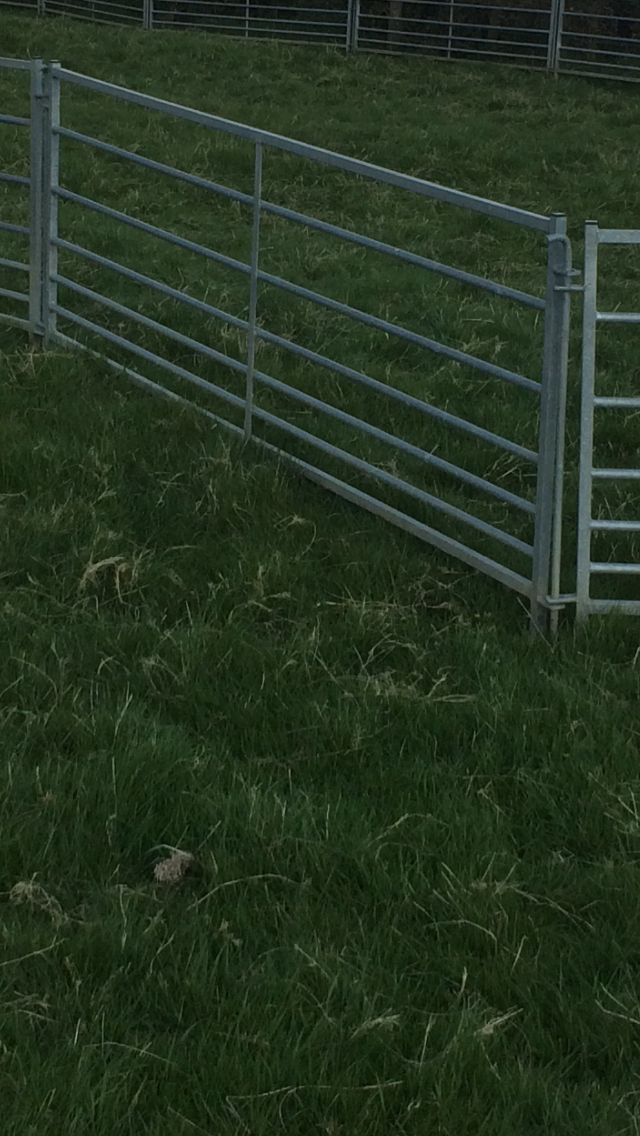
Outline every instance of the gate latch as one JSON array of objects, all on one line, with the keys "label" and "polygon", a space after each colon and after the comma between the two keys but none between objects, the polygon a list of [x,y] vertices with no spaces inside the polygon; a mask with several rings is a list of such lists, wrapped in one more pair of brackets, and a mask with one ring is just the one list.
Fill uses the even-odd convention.
[{"label": "gate latch", "polygon": [[[584,284],[567,284],[565,285],[554,285],[554,291],[562,293],[580,293],[584,292]],[[570,269],[566,272],[561,271],[557,274],[574,279],[577,277],[581,276],[581,270],[577,269]]]}]

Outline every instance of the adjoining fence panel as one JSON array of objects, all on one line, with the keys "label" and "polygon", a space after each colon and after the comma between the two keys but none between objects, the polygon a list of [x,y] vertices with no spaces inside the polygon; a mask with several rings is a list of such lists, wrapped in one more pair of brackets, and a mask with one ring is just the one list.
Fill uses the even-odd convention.
[{"label": "adjoining fence panel", "polygon": [[[182,396],[85,341],[80,332],[191,385],[229,409],[230,418],[187,400],[194,408],[291,462],[309,477],[529,598],[534,625],[545,630],[559,603],[553,563],[559,557],[562,427],[566,393],[567,295],[570,255],[563,215],[542,216],[445,187],[68,71],[55,64],[44,67],[36,61],[32,91],[33,154],[42,134],[40,167],[33,159],[40,196],[32,199],[32,223],[39,232],[32,248],[32,264],[42,263],[42,290],[33,298],[31,326],[48,341],[90,352],[149,388],[182,402]],[[260,217],[269,215],[382,254],[508,302],[545,314],[545,331],[539,381],[265,270],[260,265]],[[316,163],[478,215],[527,229],[547,239],[547,288],[543,297],[481,277],[262,198],[262,153],[266,149]],[[258,285],[266,286],[503,383],[539,407],[537,451],[400,388],[265,327],[259,317]],[[251,253],[246,263],[64,187],[59,175],[61,138],[109,154],[252,208]],[[60,122],[60,88],[68,85],[164,114],[250,144],[254,152],[253,193],[235,190],[63,126]],[[257,344],[263,343],[349,383],[347,389],[369,390],[424,421],[438,423],[515,456],[534,468],[536,484],[534,501],[441,455],[422,438],[419,444],[385,424],[380,425],[331,399],[256,367]],[[66,239],[58,230],[59,202],[91,212],[241,274],[249,284],[247,320]],[[57,266],[60,251],[149,288],[238,330],[246,339],[246,356],[238,358],[177,329],[78,281]],[[124,334],[77,309],[74,297],[177,345],[195,357],[226,368],[244,382],[243,394],[164,355],[156,346],[133,341]],[[453,479],[471,495],[452,499],[436,485],[431,489],[369,454],[368,445],[380,443],[436,475]],[[475,492],[502,503],[534,523],[531,541],[475,507]],[[378,496],[356,484],[363,475],[392,497]],[[445,526],[452,523],[481,544],[468,543]],[[447,523],[441,528],[421,518],[425,510]],[[321,419],[339,431],[326,438],[318,425]],[[351,472],[351,480],[332,472],[334,463]],[[486,552],[482,542],[501,547],[501,554]],[[268,393],[271,400],[256,399],[256,391]],[[61,303],[59,289],[72,297]],[[369,440],[362,449],[354,438]]]},{"label": "adjoining fence panel", "polygon": [[634,0],[610,0],[606,3],[601,0],[566,0],[563,16],[559,31],[558,54],[558,68],[560,72],[630,81],[640,81],[640,8]]},{"label": "adjoining fence panel", "polygon": [[[0,322],[32,332],[36,330],[35,317],[39,303],[37,290],[40,278],[34,264],[34,243],[33,239],[35,206],[34,199],[40,182],[37,165],[39,158],[38,148],[33,136],[38,126],[32,124],[32,109],[28,115],[0,113],[0,133],[8,127],[30,130],[29,176],[0,171],[0,185],[11,187],[10,192],[18,195],[26,189],[29,194],[29,224],[25,225],[17,222],[0,219],[0,236],[5,232],[13,238],[22,238],[29,248],[25,259],[16,259],[18,253],[7,256],[0,255],[0,268],[7,269],[7,286],[0,286],[0,297],[8,300],[20,310],[26,310],[25,316],[0,311]],[[24,94],[25,108],[36,105],[34,95],[37,88],[37,74],[42,65],[36,62],[11,59],[0,57],[0,69],[24,74],[31,84],[30,96],[26,84]],[[18,286],[21,280],[26,282],[27,287],[21,290]]]},{"label": "adjoining fence panel", "polygon": [[121,24],[150,29],[175,29],[210,31],[243,38],[273,38],[291,42],[332,43],[351,51],[362,50],[398,54],[426,54],[449,60],[477,61],[486,60],[545,70],[552,75],[571,73],[640,82],[640,11],[632,0],[512,0],[507,4],[489,0],[304,0],[149,0],[0,0],[0,5],[41,16],[63,15],[100,24]]},{"label": "adjoining fence panel", "polygon": [[[640,230],[601,230],[595,222],[587,222],[585,229],[585,256],[583,312],[582,384],[578,526],[577,585],[577,618],[582,621],[592,614],[616,611],[626,614],[640,614],[640,558],[631,551],[629,560],[592,560],[592,541],[597,534],[609,534],[624,537],[640,532],[640,495],[631,500],[636,518],[622,520],[594,515],[593,500],[594,483],[607,486],[633,485],[640,480],[640,465],[616,469],[595,466],[595,418],[610,410],[637,412],[640,408],[640,396],[609,396],[597,394],[597,327],[605,323],[640,324],[640,312],[599,312],[598,307],[598,250],[600,245],[617,245],[636,246],[640,257]],[[620,577],[634,577],[638,579],[638,598],[592,597],[593,577]]]}]

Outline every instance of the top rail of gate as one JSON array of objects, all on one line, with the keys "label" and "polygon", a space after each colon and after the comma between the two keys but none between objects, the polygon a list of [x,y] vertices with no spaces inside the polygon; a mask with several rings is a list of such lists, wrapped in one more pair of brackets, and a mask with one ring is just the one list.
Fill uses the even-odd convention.
[{"label": "top rail of gate", "polygon": [[552,232],[553,224],[551,217],[503,204],[379,166],[309,144],[142,93],[66,69],[60,68],[60,80],[72,85],[115,97],[120,100],[151,110],[155,110],[210,129],[263,145],[411,192],[427,198],[546,233]]}]

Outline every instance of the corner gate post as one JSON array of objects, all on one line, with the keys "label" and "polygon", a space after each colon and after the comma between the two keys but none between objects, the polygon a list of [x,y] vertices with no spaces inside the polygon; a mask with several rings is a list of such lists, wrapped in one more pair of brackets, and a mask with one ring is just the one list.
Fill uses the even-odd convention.
[{"label": "corner gate post", "polygon": [[58,201],[60,137],[58,131],[60,124],[60,63],[52,62],[44,67],[43,96],[42,195],[42,318],[44,342],[46,347],[55,340],[57,319],[56,315],[58,256],[57,240],[58,234]]},{"label": "corner gate post", "polygon": [[538,457],[538,465],[531,607],[532,630],[554,634],[557,626],[557,609],[553,606],[559,597],[562,515],[565,418],[568,351],[571,260],[571,249],[566,233],[566,216],[552,213],[548,244],[546,301]]},{"label": "corner gate post", "polygon": [[153,0],[143,0],[143,30],[153,30],[154,15],[153,10]]},{"label": "corner gate post", "polygon": [[30,105],[30,178],[29,231],[30,253],[29,282],[29,321],[31,341],[32,345],[41,340],[44,333],[43,316],[43,197],[42,166],[44,127],[43,120],[43,87],[44,63],[40,58],[32,62]]}]

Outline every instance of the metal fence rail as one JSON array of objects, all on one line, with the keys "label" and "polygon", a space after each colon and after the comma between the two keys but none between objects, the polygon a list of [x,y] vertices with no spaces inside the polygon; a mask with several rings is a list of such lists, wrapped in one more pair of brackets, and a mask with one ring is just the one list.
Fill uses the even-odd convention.
[{"label": "metal fence rail", "polygon": [[0,6],[44,16],[64,15],[101,24],[119,24],[151,29],[174,29],[212,31],[235,37],[279,39],[290,42],[331,43],[347,49],[403,54],[424,53],[446,59],[495,62],[546,70],[549,74],[571,73],[640,82],[640,9],[636,0],[511,0],[507,3],[484,0],[0,0]]},{"label": "metal fence rail", "polygon": [[[601,245],[640,247],[640,230],[618,230],[600,229],[595,221],[585,225],[585,264],[584,281],[581,436],[578,535],[577,588],[577,617],[582,620],[592,614],[616,611],[628,614],[640,614],[640,550],[633,540],[633,534],[640,534],[640,466],[636,457],[636,464],[621,468],[608,468],[594,465],[594,436],[595,418],[613,413],[637,415],[640,408],[640,395],[603,395],[596,392],[596,339],[598,325],[640,325],[640,311],[599,311],[597,302],[598,250]],[[592,590],[596,577],[599,581],[613,578],[638,581],[637,598],[593,597]],[[599,490],[626,486],[631,492],[623,503],[624,518],[612,517],[611,501],[600,503],[595,517],[593,503],[594,487]],[[622,550],[613,551],[614,558],[593,560],[592,546],[594,539],[625,540]],[[628,517],[630,505],[635,515]]]},{"label": "metal fence rail", "polygon": [[[559,601],[563,426],[566,384],[570,250],[563,215],[545,216],[508,206],[124,88],[35,60],[32,70],[31,283],[29,329],[46,340],[96,354],[120,373],[124,370],[144,386],[182,402],[181,384],[206,396],[195,408],[247,439],[252,439],[291,462],[311,479],[508,586],[529,600],[535,625],[546,628],[554,620]],[[545,318],[539,380],[263,269],[261,262],[261,224],[268,215],[462,285],[502,303],[531,309]],[[264,199],[263,156],[277,152],[411,194],[419,202],[432,202],[536,233],[546,243],[547,285],[545,296],[535,295]],[[539,424],[529,446],[407,391],[389,375],[386,381],[272,329],[261,315],[259,289],[266,286],[441,359],[484,375],[529,401]],[[250,212],[250,256],[243,261],[65,186],[64,143],[101,153],[246,207]],[[253,192],[241,191],[62,125],[60,117],[61,91],[81,90],[168,116],[253,147]],[[236,314],[90,248],[60,230],[60,206],[103,218],[105,222],[188,252],[247,280],[246,316]],[[244,347],[240,358],[207,342],[203,331],[187,334],[77,279],[72,266],[84,263],[145,288],[240,333]],[[347,392],[362,391],[403,409],[407,422],[419,423],[420,444],[389,426],[388,414],[376,423],[373,413],[354,413],[340,386],[332,398],[320,397],[321,388],[266,371],[257,364],[260,343],[336,377]],[[494,454],[483,473],[441,456],[428,441],[429,422],[482,443]],[[490,474],[498,455],[507,454],[532,470],[536,490],[532,496],[508,489]],[[379,443],[437,479],[433,486],[371,455],[366,446]],[[530,537],[495,518],[481,503],[495,503],[530,526]],[[204,369],[162,350],[159,341],[187,351]],[[109,314],[139,328],[143,341],[130,340]],[[458,486],[458,497],[439,487],[438,476]],[[166,386],[152,377],[158,368],[178,385]],[[327,436],[324,422],[339,432]]]}]

